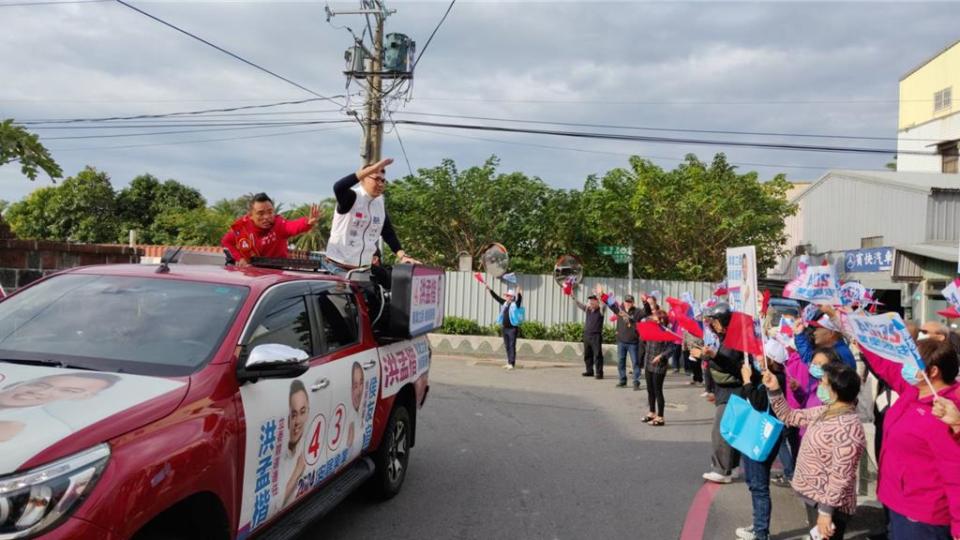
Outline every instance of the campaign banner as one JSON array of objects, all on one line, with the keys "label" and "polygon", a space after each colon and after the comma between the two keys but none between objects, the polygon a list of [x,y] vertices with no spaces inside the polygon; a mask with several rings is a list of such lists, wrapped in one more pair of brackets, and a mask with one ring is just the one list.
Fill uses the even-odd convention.
[{"label": "campaign banner", "polygon": [[789,298],[806,301],[815,304],[841,305],[842,301],[840,295],[839,281],[836,270],[831,264],[806,267],[795,280],[791,281],[784,289],[784,296]]},{"label": "campaign banner", "polygon": [[878,248],[872,248],[846,251],[844,254],[844,268],[846,272],[880,272],[889,271],[892,267],[894,256],[894,250],[890,247],[882,247]]},{"label": "campaign banner", "polygon": [[744,246],[726,249],[727,283],[731,310],[744,313],[756,320],[759,316],[759,303],[757,279],[756,252],[755,246]]},{"label": "campaign banner", "polygon": [[921,370],[925,367],[916,345],[899,314],[895,312],[889,312],[879,315],[871,315],[852,313],[843,317],[843,323],[849,334],[853,335],[859,346],[876,355],[894,362],[904,364],[916,364]]},{"label": "campaign banner", "polygon": [[709,327],[704,327],[704,336],[703,338],[705,347],[714,351],[718,351],[722,344],[721,343],[718,335],[712,331]]},{"label": "campaign banner", "polygon": [[687,291],[681,294],[681,300],[690,306],[692,310],[692,315],[694,318],[702,316],[702,309],[698,301],[696,301],[691,292]]},{"label": "campaign banner", "polygon": [[419,335],[436,328],[442,326],[444,311],[443,307],[444,297],[443,282],[443,273],[415,273],[412,279],[410,306],[409,335]]},{"label": "campaign banner", "polygon": [[382,387],[382,398],[385,399],[396,394],[406,383],[415,381],[429,369],[431,358],[429,343],[425,335],[412,340],[400,342],[380,349]]},{"label": "campaign banner", "polygon": [[955,308],[960,308],[960,278],[956,278],[942,290],[942,294],[948,303]]}]

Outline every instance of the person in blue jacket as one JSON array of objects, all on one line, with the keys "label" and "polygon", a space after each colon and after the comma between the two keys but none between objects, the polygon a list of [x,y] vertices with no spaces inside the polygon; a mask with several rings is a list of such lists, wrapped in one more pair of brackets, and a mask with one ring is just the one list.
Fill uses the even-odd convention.
[{"label": "person in blue jacket", "polygon": [[810,322],[810,327],[801,332],[795,332],[795,345],[798,353],[805,364],[810,365],[816,350],[822,348],[834,349],[843,363],[856,370],[856,361],[852,352],[844,340],[843,335],[829,312],[823,315],[819,320]]},{"label": "person in blue jacket", "polygon": [[507,356],[507,363],[504,368],[510,370],[514,369],[516,361],[516,344],[520,325],[523,321],[525,313],[522,307],[522,296],[521,289],[518,285],[516,289],[508,288],[503,297],[495,293],[488,285],[489,294],[502,306],[496,321],[502,328],[502,334]]}]

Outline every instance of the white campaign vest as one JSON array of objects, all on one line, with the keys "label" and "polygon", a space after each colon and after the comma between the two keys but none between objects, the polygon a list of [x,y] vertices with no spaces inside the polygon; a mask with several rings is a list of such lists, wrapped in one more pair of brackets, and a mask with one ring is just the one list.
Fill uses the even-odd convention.
[{"label": "white campaign vest", "polygon": [[333,217],[330,237],[326,249],[326,256],[336,262],[351,266],[367,266],[371,264],[373,256],[377,249],[377,243],[381,235],[386,215],[383,195],[374,199],[358,184],[351,189],[357,194],[355,203],[347,213],[341,214],[335,211]]}]

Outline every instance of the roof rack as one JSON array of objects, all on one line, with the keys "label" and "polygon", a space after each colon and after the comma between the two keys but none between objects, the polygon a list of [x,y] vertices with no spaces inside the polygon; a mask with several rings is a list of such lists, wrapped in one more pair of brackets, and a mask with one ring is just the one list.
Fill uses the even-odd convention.
[{"label": "roof rack", "polygon": [[305,271],[328,274],[330,273],[322,267],[322,263],[320,260],[300,258],[279,258],[257,257],[251,257],[250,262],[251,266],[262,268],[267,268],[285,270]]}]

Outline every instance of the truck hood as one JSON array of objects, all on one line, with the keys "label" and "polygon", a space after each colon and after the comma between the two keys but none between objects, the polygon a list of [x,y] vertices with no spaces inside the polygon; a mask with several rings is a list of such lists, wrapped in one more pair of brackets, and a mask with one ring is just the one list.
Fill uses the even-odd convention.
[{"label": "truck hood", "polygon": [[6,363],[0,363],[0,476],[16,471],[26,464],[31,466],[62,457],[112,438],[170,414],[182,400],[189,386],[186,380]]}]

